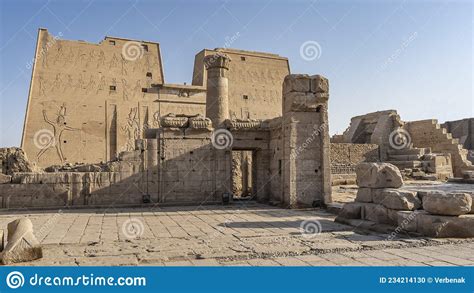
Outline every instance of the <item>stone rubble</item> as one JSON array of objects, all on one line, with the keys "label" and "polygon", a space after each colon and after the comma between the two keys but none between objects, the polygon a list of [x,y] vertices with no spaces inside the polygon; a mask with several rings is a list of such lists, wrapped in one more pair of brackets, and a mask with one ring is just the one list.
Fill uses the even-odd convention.
[{"label": "stone rubble", "polygon": [[22,218],[13,221],[8,224],[8,241],[2,252],[0,253],[1,263],[5,265],[15,263],[26,262],[42,258],[43,254],[41,245],[33,233],[33,225],[30,219],[26,218]]},{"label": "stone rubble", "polygon": [[362,163],[356,168],[357,180],[359,187],[355,201],[344,205],[335,221],[348,224],[354,224],[371,229],[380,228],[384,225],[391,226],[393,231],[397,233],[403,231],[415,233],[430,237],[456,237],[461,238],[474,237],[474,214],[470,214],[473,205],[472,194],[461,192],[445,192],[433,190],[405,190],[399,189],[403,184],[402,176],[396,167],[387,163]]}]

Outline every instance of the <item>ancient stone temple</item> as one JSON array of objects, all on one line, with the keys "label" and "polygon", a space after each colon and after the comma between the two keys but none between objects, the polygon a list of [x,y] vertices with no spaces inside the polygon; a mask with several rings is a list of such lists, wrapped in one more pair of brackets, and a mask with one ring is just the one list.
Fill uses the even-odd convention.
[{"label": "ancient stone temple", "polygon": [[159,44],[108,37],[99,44],[60,40],[40,28],[22,139],[22,148],[29,159],[29,169],[5,173],[0,189],[3,208],[28,207],[87,206],[183,203],[222,203],[239,197],[280,204],[285,207],[322,206],[331,202],[331,170],[329,160],[328,104],[329,84],[327,79],[319,75],[290,75],[288,59],[274,54],[228,49],[202,50],[195,57],[192,85],[166,84]]},{"label": "ancient stone temple", "polygon": [[234,60],[227,73],[229,99],[226,119],[270,119],[281,115],[281,84],[284,77],[289,74],[288,59],[272,54],[226,49],[204,50],[196,54],[192,85],[165,84],[160,45],[156,43],[107,37],[100,44],[56,39],[44,29],[39,29],[36,51],[21,147],[31,161],[42,167],[67,163],[97,163],[116,159],[120,151],[134,151],[136,139],[143,138],[147,129],[160,127],[160,118],[171,113],[178,115],[206,115],[207,72],[205,68],[204,58],[218,51],[226,54]]}]

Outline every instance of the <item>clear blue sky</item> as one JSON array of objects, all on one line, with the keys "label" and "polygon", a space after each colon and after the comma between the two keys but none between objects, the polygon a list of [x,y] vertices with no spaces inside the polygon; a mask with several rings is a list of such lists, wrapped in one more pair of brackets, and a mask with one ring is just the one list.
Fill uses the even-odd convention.
[{"label": "clear blue sky", "polygon": [[[0,146],[19,146],[31,72],[26,66],[34,55],[37,29],[42,26],[57,36],[61,31],[64,39],[99,42],[107,35],[154,41],[161,43],[166,83],[191,82],[194,55],[203,48],[223,47],[233,36],[239,35],[230,47],[276,53],[289,58],[292,73],[321,74],[329,78],[331,89],[329,112],[331,133],[341,133],[348,125],[352,116],[379,110],[397,109],[403,120],[438,118],[441,122],[474,116],[473,95],[473,1],[284,1],[279,0],[241,1],[120,1],[102,0],[72,1],[9,0],[1,1],[0,52],[0,96],[1,106],[0,129]],[[300,48],[306,41],[316,41],[321,48],[319,58],[308,60],[300,56]]]}]

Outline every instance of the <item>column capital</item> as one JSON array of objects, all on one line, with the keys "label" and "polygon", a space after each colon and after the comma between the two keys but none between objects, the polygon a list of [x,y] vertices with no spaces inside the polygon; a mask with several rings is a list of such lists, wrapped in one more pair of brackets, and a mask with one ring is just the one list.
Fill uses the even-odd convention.
[{"label": "column capital", "polygon": [[217,53],[211,55],[205,56],[204,60],[204,64],[205,64],[207,70],[210,70],[216,68],[220,69],[222,68],[228,70],[229,68],[229,63],[231,62],[231,58],[226,54],[221,52],[217,52]]}]

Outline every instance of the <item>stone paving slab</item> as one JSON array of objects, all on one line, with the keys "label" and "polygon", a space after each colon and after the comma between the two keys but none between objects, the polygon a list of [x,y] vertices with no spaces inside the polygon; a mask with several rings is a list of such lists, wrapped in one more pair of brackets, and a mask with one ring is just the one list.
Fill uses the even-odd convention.
[{"label": "stone paving slab", "polygon": [[[0,214],[0,228],[4,230],[9,222],[20,217],[29,217],[33,222],[35,234],[44,246],[44,259],[18,265],[48,266],[52,265],[81,266],[107,265],[116,266],[154,265],[159,266],[364,266],[443,266],[474,266],[474,239],[449,239],[407,238],[405,234],[388,241],[390,235],[356,230],[352,227],[333,222],[335,216],[322,210],[290,210],[252,203],[225,206],[207,206],[115,209],[42,211],[26,213],[12,212]],[[317,233],[307,233],[301,228],[304,223],[307,227],[314,228]]]}]

